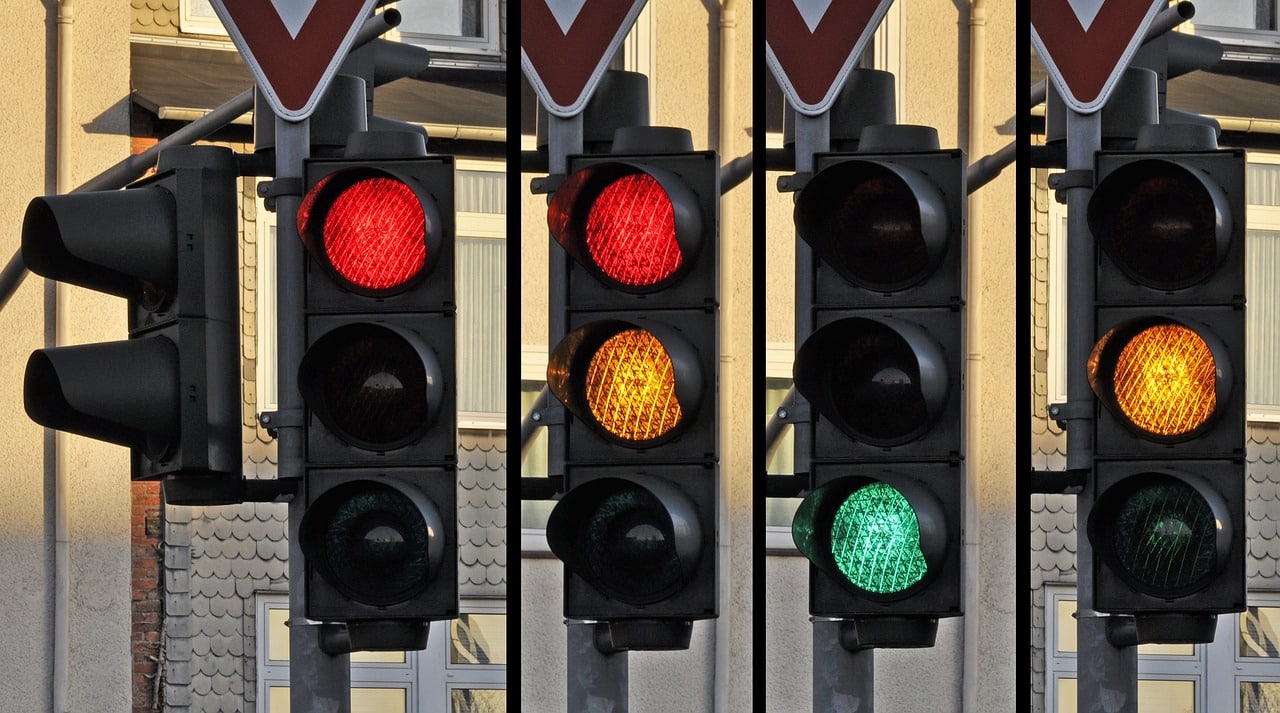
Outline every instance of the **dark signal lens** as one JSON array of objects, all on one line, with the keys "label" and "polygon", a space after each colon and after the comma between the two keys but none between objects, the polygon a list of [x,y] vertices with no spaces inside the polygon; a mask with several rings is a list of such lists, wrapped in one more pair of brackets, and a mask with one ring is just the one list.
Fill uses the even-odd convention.
[{"label": "dark signal lens", "polygon": [[434,575],[430,569],[429,540],[442,534],[432,532],[417,504],[395,489],[372,483],[364,483],[365,488],[346,491],[348,496],[335,504],[323,536],[323,555],[336,587],[361,603],[384,606],[405,601],[420,592]]},{"label": "dark signal lens", "polygon": [[585,228],[586,245],[592,260],[607,277],[629,287],[648,287],[666,280],[681,267],[683,255],[676,238],[676,227],[671,199],[656,179],[646,173],[632,173],[617,179],[602,189],[589,208]]},{"label": "dark signal lens", "polygon": [[324,335],[308,350],[300,370],[300,388],[310,407],[323,422],[345,440],[361,447],[384,450],[402,446],[421,436],[430,424],[428,394],[429,382],[440,377],[429,373],[422,353],[401,334],[373,324],[362,323],[343,326]]},{"label": "dark signal lens", "polygon": [[1148,483],[1132,490],[1118,503],[1114,504],[1114,522],[1110,546],[1120,566],[1126,574],[1153,594],[1165,596],[1179,596],[1201,588],[1211,577],[1217,565],[1218,529],[1223,526],[1215,517],[1212,507],[1196,489],[1179,480],[1157,474],[1143,474]]},{"label": "dark signal lens", "polygon": [[833,354],[831,392],[839,414],[854,431],[870,443],[903,443],[923,431],[928,425],[928,409],[920,384],[919,366],[913,349],[901,336],[881,323],[866,321],[840,354]]},{"label": "dark signal lens", "polygon": [[884,287],[916,282],[929,270],[929,252],[923,236],[918,201],[908,185],[891,172],[885,171],[853,186],[834,209],[832,244],[835,253],[845,269],[861,284],[874,287]]},{"label": "dark signal lens", "polygon": [[683,570],[676,550],[670,515],[655,496],[643,488],[625,487],[609,494],[600,501],[586,526],[584,558],[599,584],[611,596],[625,602],[645,603],[659,600],[676,590],[683,576]]}]

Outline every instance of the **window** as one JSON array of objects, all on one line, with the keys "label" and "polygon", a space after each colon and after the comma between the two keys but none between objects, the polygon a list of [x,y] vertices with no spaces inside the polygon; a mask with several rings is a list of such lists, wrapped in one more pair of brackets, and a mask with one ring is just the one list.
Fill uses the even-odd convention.
[{"label": "window", "polygon": [[[1275,710],[1280,701],[1280,593],[1252,592],[1249,596],[1251,604],[1244,613],[1219,615],[1215,640],[1210,644],[1188,645],[1145,645],[1138,647],[1138,710],[1142,713],[1256,713]],[[1076,662],[1075,589],[1068,587],[1046,586],[1046,696],[1045,713],[1071,713],[1076,710]]]},{"label": "window", "polygon": [[[1250,421],[1280,422],[1280,370],[1272,357],[1280,348],[1280,334],[1270,326],[1280,321],[1280,286],[1273,277],[1280,269],[1280,154],[1249,153],[1246,173],[1246,193],[1248,225],[1246,236],[1246,373],[1248,377],[1246,385],[1247,417]],[[1066,401],[1066,327],[1068,321],[1065,285],[1066,279],[1067,207],[1053,199],[1051,191],[1048,212],[1049,249],[1050,253],[1048,282],[1049,322],[1047,365],[1049,384],[1049,404]]]},{"label": "window", "polygon": [[[792,386],[792,366],[795,348],[791,343],[772,343],[767,345],[766,358],[766,379],[764,411],[758,416],[769,421]],[[791,534],[791,523],[796,509],[802,500],[798,498],[767,498],[765,515],[766,533],[766,550],[796,552]],[[773,456],[766,465],[766,473],[771,474],[786,475],[794,473],[794,440],[793,429],[787,428],[780,439]]]},{"label": "window", "polygon": [[1272,31],[1276,30],[1276,0],[1215,0],[1197,5],[1194,22],[1198,29],[1202,26],[1209,26],[1217,28],[1231,28],[1239,30],[1255,30]]},{"label": "window", "polygon": [[[521,378],[521,394],[522,416],[528,414],[541,390],[546,384],[546,372],[548,349],[543,346],[522,346]],[[521,499],[521,528],[530,532],[522,534],[522,550],[533,549],[540,552],[548,552],[543,531],[554,503],[547,501]],[[528,450],[521,462],[520,477],[544,477],[548,475],[548,457],[546,429],[538,429]]]},{"label": "window", "polygon": [[[501,602],[463,600],[459,619],[432,623],[427,650],[416,652],[359,652],[351,654],[351,713],[493,713],[506,710],[506,615]],[[287,713],[289,709],[289,672],[288,601],[286,594],[260,592],[257,596],[257,653],[259,710],[265,713]]]},{"label": "window", "polygon": [[215,35],[226,37],[227,32],[213,9],[211,0],[180,0],[179,9],[179,29],[185,33]]},{"label": "window", "polygon": [[399,0],[397,7],[403,17],[398,29],[403,41],[446,52],[474,53],[496,55],[500,53],[499,38],[499,0]]}]

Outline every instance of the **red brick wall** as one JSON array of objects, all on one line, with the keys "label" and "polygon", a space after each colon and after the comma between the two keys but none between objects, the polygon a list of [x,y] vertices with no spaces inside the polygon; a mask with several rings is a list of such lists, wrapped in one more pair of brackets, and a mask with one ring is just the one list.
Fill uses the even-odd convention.
[{"label": "red brick wall", "polygon": [[158,693],[156,677],[161,650],[162,599],[163,595],[161,534],[162,522],[160,487],[157,482],[133,482],[132,486],[131,553],[132,626],[131,647],[133,663],[133,713],[150,713],[161,708],[155,704]]}]

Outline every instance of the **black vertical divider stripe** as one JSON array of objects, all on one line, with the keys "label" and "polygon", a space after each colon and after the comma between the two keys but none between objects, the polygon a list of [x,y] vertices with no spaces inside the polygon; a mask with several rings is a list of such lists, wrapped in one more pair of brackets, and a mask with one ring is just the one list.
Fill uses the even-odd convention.
[{"label": "black vertical divider stripe", "polygon": [[507,554],[506,575],[507,669],[507,711],[520,711],[521,676],[520,671],[520,634],[521,630],[520,591],[520,445],[521,401],[520,376],[521,354],[520,318],[521,292],[521,183],[520,156],[522,131],[521,120],[520,15],[521,0],[507,0],[506,120],[507,192],[506,235],[507,382],[506,427],[506,538]]}]

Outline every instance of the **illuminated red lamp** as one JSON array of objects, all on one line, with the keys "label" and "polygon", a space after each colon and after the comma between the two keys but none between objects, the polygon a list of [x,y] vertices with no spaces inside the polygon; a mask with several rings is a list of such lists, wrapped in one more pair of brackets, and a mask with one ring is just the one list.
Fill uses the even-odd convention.
[{"label": "illuminated red lamp", "polygon": [[548,210],[548,223],[552,236],[576,260],[605,285],[630,293],[656,292],[678,282],[696,261],[702,238],[702,219],[696,198],[689,187],[675,174],[657,168],[620,162],[608,162],[589,166],[572,174],[555,193]]},{"label": "illuminated red lamp", "polygon": [[376,296],[398,293],[408,289],[430,272],[440,251],[442,224],[434,203],[412,181],[380,168],[356,167],[330,174],[315,184],[302,200],[298,213],[299,234],[315,259],[336,279],[355,292]]}]

